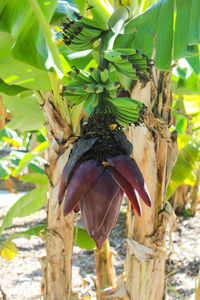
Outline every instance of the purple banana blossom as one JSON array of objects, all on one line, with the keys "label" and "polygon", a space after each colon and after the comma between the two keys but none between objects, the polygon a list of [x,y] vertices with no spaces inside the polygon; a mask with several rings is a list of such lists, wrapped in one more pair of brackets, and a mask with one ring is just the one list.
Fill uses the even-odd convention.
[{"label": "purple banana blossom", "polygon": [[[96,244],[97,248],[101,248],[104,242],[108,237],[111,230],[115,224],[119,214],[120,208],[124,193],[126,194],[137,214],[141,216],[141,208],[139,195],[146,205],[150,207],[151,205],[150,197],[148,192],[141,172],[134,159],[129,157],[132,150],[132,146],[120,129],[115,130],[111,129],[108,124],[107,129],[108,134],[105,138],[105,132],[100,134],[97,130],[91,137],[91,129],[89,135],[84,133],[82,137],[76,142],[69,159],[63,171],[61,179],[59,194],[59,204],[64,200],[64,217],[74,210],[76,212],[81,211],[83,223],[90,236],[92,237]],[[112,145],[108,151],[110,143]]]}]

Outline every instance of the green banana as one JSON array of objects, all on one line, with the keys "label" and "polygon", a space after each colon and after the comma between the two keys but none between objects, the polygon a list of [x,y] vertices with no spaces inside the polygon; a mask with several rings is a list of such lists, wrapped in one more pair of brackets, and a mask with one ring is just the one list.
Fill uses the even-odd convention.
[{"label": "green banana", "polygon": [[71,79],[77,80],[77,75],[78,75],[76,71],[74,70],[70,70],[67,74],[71,80],[73,80]]},{"label": "green banana", "polygon": [[96,40],[100,38],[102,31],[104,31],[103,29],[99,27],[97,23],[93,20],[83,17],[77,15],[77,16],[79,20],[77,21],[68,21],[68,23],[64,23],[62,24],[63,28],[61,28],[64,42],[70,49],[74,51],[83,50],[89,49]]},{"label": "green banana", "polygon": [[66,96],[73,95],[81,95],[86,94],[88,93],[84,90],[83,86],[84,87],[83,85],[69,85],[65,87],[64,95]]},{"label": "green banana", "polygon": [[88,95],[84,102],[85,102],[84,105],[87,106],[90,104],[94,97],[96,97],[96,95],[92,94],[88,94]]},{"label": "green banana", "polygon": [[88,94],[84,95],[71,95],[67,97],[73,104],[77,105],[86,100],[88,96]]},{"label": "green banana", "polygon": [[134,80],[148,81],[149,79],[148,75],[150,72],[152,64],[151,60],[149,60],[147,56],[143,54],[139,54],[138,50],[134,49],[128,49],[118,48],[114,50],[109,50],[104,52],[104,57],[113,64],[117,71],[120,72]]},{"label": "green banana", "polygon": [[117,96],[117,90],[109,90],[108,92],[110,97],[112,98],[116,98]]},{"label": "green banana", "polygon": [[124,74],[125,75],[133,80],[139,80],[139,76],[138,76],[133,72],[122,71],[122,70],[116,67],[117,72],[120,77],[120,74]]},{"label": "green banana", "polygon": [[108,74],[109,76],[108,69],[104,68],[100,68],[99,66],[100,79],[102,83],[106,83],[108,81],[109,77]]},{"label": "green banana", "polygon": [[143,106],[143,103],[134,99],[133,99],[126,97],[118,97],[120,98],[111,99],[107,98],[107,100],[114,104],[116,106],[128,108],[127,107],[131,108],[129,109],[134,108],[132,109],[137,108],[135,109],[140,108],[140,110]]},{"label": "green banana", "polygon": [[85,82],[86,83],[94,83],[94,82],[93,78],[92,78],[90,73],[86,71],[78,69],[77,79],[81,81],[81,80]]},{"label": "green banana", "polygon": [[136,49],[121,48],[116,48],[115,51],[123,53],[125,55],[133,55],[138,53],[139,51]]},{"label": "green banana", "polygon": [[120,83],[116,81],[114,82],[108,82],[108,83],[104,85],[107,90],[109,90],[109,91],[118,89],[120,87]]},{"label": "green banana", "polygon": [[122,111],[115,106],[116,105],[111,104],[110,106],[110,104],[106,106],[106,110],[111,113],[115,114],[117,119],[119,122],[120,123],[124,124],[125,125],[131,123],[133,123],[137,121],[139,117],[139,114],[137,113],[132,113],[131,115],[127,115],[127,109],[126,111]]},{"label": "green banana", "polygon": [[99,93],[103,92],[104,88],[102,84],[91,83],[89,84],[84,85],[84,87],[83,87],[86,92],[89,93]]},{"label": "green banana", "polygon": [[101,32],[101,30],[99,30],[92,28],[88,28],[84,25],[82,26],[85,26],[81,28],[83,28],[79,35],[78,36],[81,40],[85,38],[86,40],[96,38],[98,36],[100,36]]},{"label": "green banana", "polygon": [[117,65],[116,63],[116,65],[120,71],[126,72],[130,72],[136,74],[136,70],[132,65],[132,64],[128,62],[123,64],[119,64]]},{"label": "green banana", "polygon": [[95,82],[99,83],[100,81],[100,73],[99,69],[93,68],[89,68],[89,70],[91,74],[91,75]]},{"label": "green banana", "polygon": [[69,96],[71,94],[73,95],[80,94],[78,95],[82,94],[99,93],[103,92],[104,87],[102,86],[104,85],[93,83],[87,83],[89,84],[81,85],[69,85],[65,87],[64,95]]},{"label": "green banana", "polygon": [[121,56],[122,55],[123,55],[122,53],[115,50],[110,51],[110,50],[106,51],[104,53],[104,58],[110,61],[111,62],[115,62],[113,63],[118,62],[122,59]]}]

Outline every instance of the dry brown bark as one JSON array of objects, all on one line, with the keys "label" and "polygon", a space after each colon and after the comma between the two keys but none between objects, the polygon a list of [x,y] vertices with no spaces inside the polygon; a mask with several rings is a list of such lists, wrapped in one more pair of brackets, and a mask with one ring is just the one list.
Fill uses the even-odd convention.
[{"label": "dry brown bark", "polygon": [[187,205],[191,212],[192,217],[193,216],[196,214],[197,206],[200,200],[199,184],[200,182],[200,175],[197,175],[196,181],[194,185],[195,186],[191,186],[183,184],[177,188],[177,189],[172,196],[170,200],[176,213],[180,214],[183,213],[187,206]]},{"label": "dry brown bark", "polygon": [[45,167],[49,180],[49,193],[47,203],[47,231],[45,240],[47,255],[42,261],[43,273],[43,281],[42,290],[44,299],[49,300],[70,300],[73,298],[71,290],[71,277],[73,238],[73,213],[64,218],[63,215],[63,204],[59,208],[58,201],[58,194],[60,178],[63,168],[67,161],[71,148],[71,142],[73,138],[70,139],[71,129],[63,120],[60,115],[52,104],[50,94],[47,94],[47,100],[43,106],[43,110],[49,122],[46,125],[50,144],[49,149],[49,165]]},{"label": "dry brown bark", "polygon": [[134,147],[133,156],[137,162],[142,172],[150,194],[153,206],[149,208],[142,203],[142,217],[135,216],[130,203],[128,208],[127,229],[127,237],[126,282],[127,295],[124,299],[139,300],[159,300],[163,299],[165,286],[165,270],[166,248],[165,244],[166,228],[168,222],[173,226],[174,215],[173,211],[169,204],[166,207],[165,198],[166,187],[177,155],[177,146],[173,134],[169,131],[170,115],[170,109],[172,101],[169,82],[170,78],[170,73],[159,72],[158,77],[157,84],[149,83],[143,88],[139,82],[132,91],[131,97],[145,103],[150,108],[150,101],[152,98],[156,99],[154,114],[149,113],[147,120],[145,122],[145,126],[141,126],[136,128],[129,127],[129,138]]},{"label": "dry brown bark", "polygon": [[185,206],[188,200],[188,196],[187,195],[189,192],[189,187],[190,186],[182,184],[184,185],[179,186],[176,190],[172,196],[172,197],[170,201],[172,204],[175,211],[180,214],[181,213],[182,213],[185,208]]}]

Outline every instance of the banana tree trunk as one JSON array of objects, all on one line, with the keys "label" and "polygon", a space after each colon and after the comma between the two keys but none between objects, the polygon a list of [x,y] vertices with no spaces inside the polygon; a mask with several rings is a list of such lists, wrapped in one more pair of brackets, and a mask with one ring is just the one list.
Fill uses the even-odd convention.
[{"label": "banana tree trunk", "polygon": [[71,278],[72,258],[73,236],[73,214],[70,215],[64,218],[62,213],[63,207],[58,205],[58,192],[60,179],[62,170],[68,158],[71,148],[70,138],[71,133],[71,129],[63,120],[51,102],[50,94],[48,94],[47,99],[43,107],[43,111],[47,118],[48,122],[46,125],[50,144],[49,149],[49,165],[45,168],[49,179],[49,192],[47,204],[47,229],[45,241],[46,241],[46,257],[42,260],[43,274],[43,280],[42,291],[44,299],[49,300],[72,300],[72,295],[71,288],[72,282]]},{"label": "banana tree trunk", "polygon": [[188,200],[189,188],[191,188],[187,185],[183,184],[177,188],[172,197],[171,200],[170,200],[176,213],[180,214],[184,212],[185,206],[189,199]]},{"label": "banana tree trunk", "polygon": [[170,116],[170,109],[172,101],[169,83],[170,81],[170,73],[158,73],[159,78],[156,80],[157,84],[149,83],[143,88],[139,82],[132,91],[132,98],[142,101],[150,108],[150,100],[155,99],[154,114],[149,114],[145,122],[145,126],[135,127],[137,128],[130,127],[128,132],[130,140],[133,144],[133,155],[142,172],[150,194],[152,202],[152,207],[150,208],[142,204],[142,216],[141,218],[134,214],[130,204],[128,208],[127,221],[127,236],[126,283],[127,295],[125,299],[138,300],[159,300],[163,299],[165,287],[165,269],[166,249],[165,245],[166,227],[168,222],[173,226],[174,216],[173,209],[165,203],[165,196],[166,188],[177,154],[177,149],[176,140],[169,130]]},{"label": "banana tree trunk", "polygon": [[188,204],[192,216],[195,216],[197,208],[200,198],[199,186],[200,180],[200,176],[198,173],[194,186],[191,186],[183,184],[177,188],[177,189],[174,193],[171,200],[174,210],[179,214],[183,213],[186,208],[187,203]]}]

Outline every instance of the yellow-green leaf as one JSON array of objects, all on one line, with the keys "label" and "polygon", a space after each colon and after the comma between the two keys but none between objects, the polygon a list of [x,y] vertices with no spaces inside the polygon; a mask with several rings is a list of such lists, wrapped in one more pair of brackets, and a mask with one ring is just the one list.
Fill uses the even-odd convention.
[{"label": "yellow-green leaf", "polygon": [[4,259],[8,261],[12,259],[17,255],[18,251],[15,244],[12,242],[7,242],[9,243],[3,242],[1,248],[1,255]]}]

